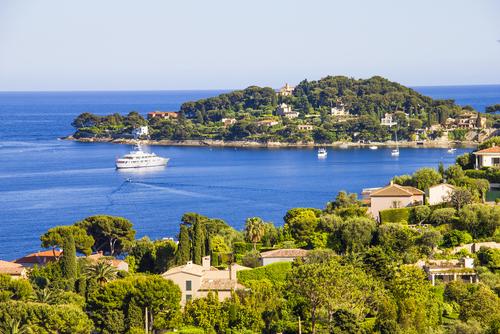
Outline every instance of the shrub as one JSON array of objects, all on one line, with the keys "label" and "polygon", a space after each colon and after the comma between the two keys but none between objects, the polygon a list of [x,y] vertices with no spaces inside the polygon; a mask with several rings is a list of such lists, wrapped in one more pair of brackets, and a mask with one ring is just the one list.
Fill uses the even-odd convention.
[{"label": "shrub", "polygon": [[292,266],[291,262],[279,262],[249,270],[243,270],[237,272],[238,281],[243,284],[251,280],[258,280],[267,279],[275,285],[279,285],[284,283],[287,275],[290,270]]},{"label": "shrub", "polygon": [[473,238],[472,237],[468,232],[464,231],[456,230],[452,230],[444,235],[442,245],[445,247],[453,247],[472,242]]},{"label": "shrub", "polygon": [[437,209],[432,212],[430,216],[429,221],[431,224],[436,225],[448,224],[453,223],[456,219],[455,214],[456,216],[456,210],[453,208],[440,208],[442,209]]},{"label": "shrub", "polygon": [[409,220],[410,214],[410,208],[400,208],[396,209],[389,209],[380,211],[380,222],[383,223],[402,223],[407,224]]},{"label": "shrub", "polygon": [[[253,246],[252,243],[240,242],[234,242],[233,245],[233,250],[235,254],[244,254],[249,252],[253,250]],[[260,249],[260,244],[257,244],[257,249]]]}]

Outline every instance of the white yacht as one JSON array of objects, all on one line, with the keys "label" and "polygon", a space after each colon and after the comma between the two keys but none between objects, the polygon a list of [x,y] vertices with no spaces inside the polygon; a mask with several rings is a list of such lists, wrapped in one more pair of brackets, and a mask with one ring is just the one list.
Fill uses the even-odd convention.
[{"label": "white yacht", "polygon": [[327,156],[327,150],[324,148],[319,148],[317,153],[318,157],[319,158],[323,158]]},{"label": "white yacht", "polygon": [[369,145],[369,149],[373,150],[377,150],[378,148],[379,147],[375,145],[371,145],[370,147]]},{"label": "white yacht", "polygon": [[457,148],[449,148],[447,152],[450,153],[455,153],[456,149]]},{"label": "white yacht", "polygon": [[153,153],[144,152],[138,143],[131,152],[116,160],[116,169],[132,168],[136,168],[153,167],[163,166],[167,165],[169,159],[167,158],[160,157]]}]

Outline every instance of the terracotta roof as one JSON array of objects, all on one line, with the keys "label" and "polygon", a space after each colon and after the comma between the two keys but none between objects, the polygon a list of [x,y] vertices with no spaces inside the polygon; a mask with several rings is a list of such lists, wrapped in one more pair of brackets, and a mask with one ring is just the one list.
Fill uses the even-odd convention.
[{"label": "terracotta roof", "polygon": [[448,187],[452,189],[456,189],[457,188],[453,185],[445,183],[440,183],[442,184],[439,184],[429,187],[429,189],[432,189],[437,187],[444,186]]},{"label": "terracotta roof", "polygon": [[21,275],[22,273],[25,269],[22,265],[16,263],[0,260],[0,274],[15,275]]},{"label": "terracotta roof", "polygon": [[474,152],[474,154],[493,154],[497,153],[500,154],[500,146],[492,146],[492,147],[478,151]]},{"label": "terracotta roof", "polygon": [[390,184],[390,185],[378,190],[371,193],[369,197],[410,197],[416,195],[423,195],[424,192],[416,188],[408,186],[402,186],[395,184]]},{"label": "terracotta roof", "polygon": [[275,249],[277,250],[273,250],[261,253],[260,256],[262,258],[292,258],[303,257],[307,255],[308,251],[303,249]]},{"label": "terracotta roof", "polygon": [[243,286],[239,284],[234,280],[226,279],[203,279],[199,289],[201,291],[229,291],[243,288]]},{"label": "terracotta roof", "polygon": [[[180,266],[175,267],[170,269],[166,272],[161,275],[163,276],[167,276],[178,273],[182,273],[181,272],[190,274],[198,276],[202,276],[204,271],[207,269],[203,267],[203,266],[192,263],[188,263],[188,264]],[[210,270],[218,270],[215,268],[211,267]]]},{"label": "terracotta roof", "polygon": [[24,263],[41,264],[45,264],[46,262],[53,261],[60,257],[62,255],[62,251],[58,250],[52,251],[54,250],[45,250],[47,251],[42,251],[35,253],[30,254],[23,257],[14,261],[16,263]]},{"label": "terracotta roof", "polygon": [[126,263],[128,262],[119,259],[106,257],[101,253],[103,252],[97,252],[99,253],[92,254],[86,257],[89,260],[93,262],[96,262],[102,259],[102,260],[107,261],[114,267],[119,267],[122,263]]}]

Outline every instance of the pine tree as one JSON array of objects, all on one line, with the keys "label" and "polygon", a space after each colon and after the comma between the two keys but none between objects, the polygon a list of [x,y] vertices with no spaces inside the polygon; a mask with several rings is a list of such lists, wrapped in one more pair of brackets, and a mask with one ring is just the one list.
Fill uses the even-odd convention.
[{"label": "pine tree", "polygon": [[72,233],[66,233],[64,237],[63,244],[63,254],[61,260],[61,269],[64,277],[70,281],[74,282],[76,278],[77,274],[77,267],[76,250],[74,238]]},{"label": "pine tree", "polygon": [[191,257],[191,241],[190,241],[188,228],[186,225],[182,224],[181,223],[180,227],[178,248],[175,257],[175,263],[178,265],[183,265],[187,263],[190,259]]},{"label": "pine tree", "polygon": [[203,226],[203,222],[198,221],[194,223],[193,228],[193,262],[197,264],[202,264],[202,258],[205,254],[205,235]]}]

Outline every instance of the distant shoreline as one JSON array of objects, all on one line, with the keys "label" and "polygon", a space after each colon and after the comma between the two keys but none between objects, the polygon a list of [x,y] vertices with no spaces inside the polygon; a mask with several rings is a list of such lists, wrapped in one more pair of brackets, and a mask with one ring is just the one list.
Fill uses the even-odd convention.
[{"label": "distant shoreline", "polygon": [[[179,141],[173,140],[139,140],[139,143],[146,145],[159,146],[211,147],[257,148],[303,148],[326,147],[339,147],[347,145],[348,148],[376,146],[385,147],[396,147],[396,142],[392,141],[382,142],[363,143],[341,142],[336,142],[325,144],[311,142],[295,143],[272,142],[242,141],[233,141],[213,140],[207,139],[205,140],[183,140]],[[398,143],[398,146],[404,148],[448,148],[452,147],[475,148],[479,145],[475,142],[455,142],[433,141],[426,141],[421,144],[417,144],[417,142],[411,142],[403,141]],[[67,140],[76,141],[84,143],[106,143],[131,145],[136,144],[138,140],[121,138],[116,139],[110,138],[81,138],[77,139],[72,136],[68,136],[60,139]]]}]

